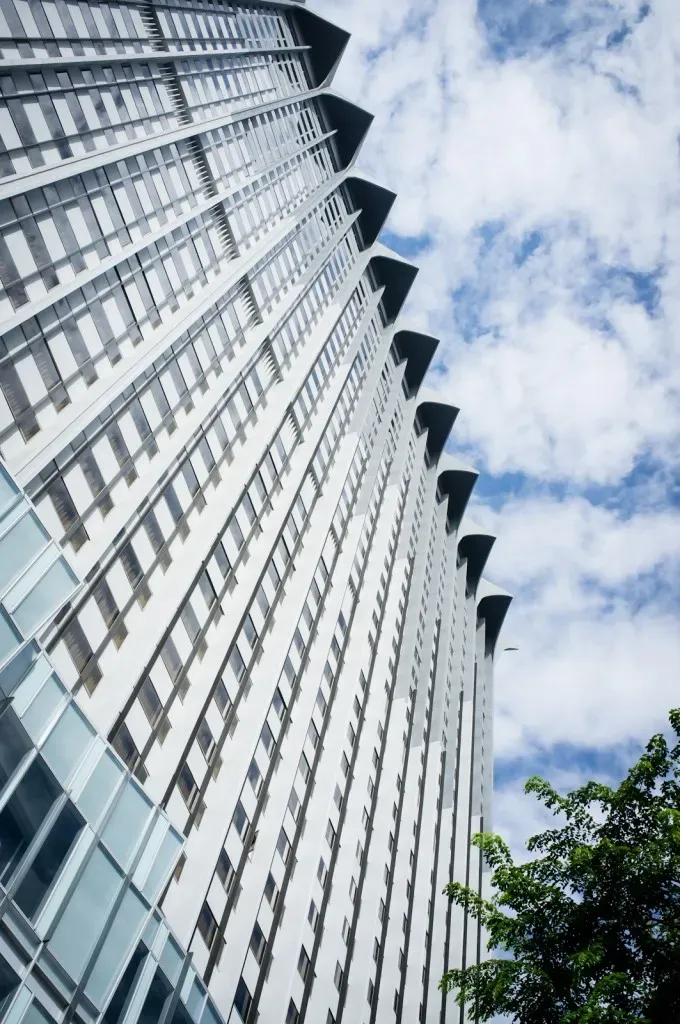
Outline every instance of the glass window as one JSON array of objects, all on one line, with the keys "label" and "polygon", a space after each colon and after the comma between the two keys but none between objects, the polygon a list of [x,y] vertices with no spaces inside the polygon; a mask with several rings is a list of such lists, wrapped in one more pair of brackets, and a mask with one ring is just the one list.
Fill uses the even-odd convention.
[{"label": "glass window", "polygon": [[247,774],[248,779],[256,795],[259,794],[262,784],[262,777],[259,768],[255,759],[253,759],[249,766]]},{"label": "glass window", "polygon": [[54,719],[60,705],[65,701],[66,691],[63,685],[53,673],[43,682],[21,717],[23,724],[29,734],[35,742],[39,742],[43,735],[47,723]]},{"label": "glass window", "polygon": [[228,892],[235,874],[230,858],[224,849],[221,849],[216,868],[216,872],[219,879],[225,890]]},{"label": "glass window", "polygon": [[305,782],[307,782],[311,773],[311,770],[304,752],[301,756],[299,764],[299,770]]},{"label": "glass window", "polygon": [[[14,694],[13,707],[16,713],[20,716],[48,672],[47,663],[41,655],[37,644],[33,641],[23,647],[21,651],[15,655],[0,673],[0,697],[7,696]],[[12,636],[10,647],[18,641],[18,633],[16,639]],[[4,656],[2,652],[2,642],[0,639],[0,662]],[[0,631],[2,628],[2,621],[0,621]]]},{"label": "glass window", "polygon": [[288,808],[294,820],[296,822],[300,814],[301,806],[300,801],[297,793],[293,787],[290,794],[288,804]]},{"label": "glass window", "polygon": [[214,552],[214,556],[218,566],[224,578],[226,578],[231,570],[231,564],[222,544],[220,542],[217,546]]},{"label": "glass window", "polygon": [[237,832],[242,839],[244,839],[250,822],[245,810],[240,800],[239,800],[236,806],[232,820]]},{"label": "glass window", "polygon": [[33,748],[29,738],[12,709],[8,708],[0,718],[0,790],[2,790],[21,763],[26,755]]},{"label": "glass window", "polygon": [[245,672],[245,663],[236,644],[229,655],[229,663],[237,681],[239,682]]},{"label": "glass window", "polygon": [[252,997],[242,977],[241,976],[236,991],[234,1001],[234,1006],[242,1020],[246,1022],[252,1001]]},{"label": "glass window", "polygon": [[13,613],[16,623],[27,637],[50,615],[57,611],[73,591],[78,581],[61,557],[45,574],[39,582],[20,603]]},{"label": "glass window", "polygon": [[[119,615],[119,610],[115,600],[106,580],[102,579],[93,591],[93,595],[103,619],[107,627],[111,628]],[[123,621],[121,620],[116,627],[112,638],[117,648],[121,646],[127,635],[127,630]]]},{"label": "glass window", "polygon": [[319,734],[313,721],[310,724],[308,731],[308,736],[311,742],[313,747],[316,748],[319,740]]},{"label": "glass window", "polygon": [[284,829],[281,830],[277,843],[277,849],[284,863],[287,863],[291,850],[290,842]]},{"label": "glass window", "polygon": [[257,642],[258,634],[250,615],[247,615],[243,625],[243,630],[247,641],[250,647],[254,648]]},{"label": "glass window", "polygon": [[319,917],[319,912],[314,900],[311,900],[308,912],[308,920],[311,926],[313,931],[315,931],[318,923]]},{"label": "glass window", "polygon": [[250,948],[258,964],[262,962],[266,948],[266,940],[263,932],[258,922],[256,920],[252,933],[250,943]]},{"label": "glass window", "polygon": [[264,588],[260,586],[256,594],[256,600],[265,620],[270,609],[270,603],[266,595]]},{"label": "glass window", "polygon": [[22,1024],[54,1024],[54,1020],[42,1006],[34,999],[22,1019]]},{"label": "glass window", "polygon": [[286,705],[280,690],[277,686],[277,688],[272,699],[272,706],[278,718],[282,720],[286,709]]},{"label": "glass window", "polygon": [[15,901],[28,918],[33,918],[38,911],[82,829],[84,825],[84,820],[70,800],[62,810],[37,854],[15,895]]},{"label": "glass window", "polygon": [[132,855],[144,834],[152,808],[151,802],[132,781],[128,779],[102,833],[102,838],[116,859],[125,869],[128,865]]},{"label": "glass window", "polygon": [[161,657],[173,683],[182,670],[183,664],[176,647],[170,636],[166,641],[161,650]]},{"label": "glass window", "polygon": [[269,726],[265,721],[261,734],[261,741],[268,755],[271,757],[275,744],[275,739]]},{"label": "glass window", "polygon": [[96,846],[47,945],[73,979],[78,980],[86,965],[95,943],[101,933],[102,923],[106,918],[112,906],[122,881],[122,874],[100,847]]},{"label": "glass window", "polygon": [[116,913],[103,946],[98,956],[85,988],[86,993],[98,1006],[102,1005],[132,946],[136,943],[143,923],[147,914],[147,908],[132,888],[128,888]]},{"label": "glass window", "polygon": [[217,922],[208,904],[204,902],[200,912],[197,924],[198,930],[202,937],[207,947],[210,949],[214,941],[218,928]]},{"label": "glass window", "polygon": [[181,794],[190,811],[198,794],[198,787],[191,771],[186,763],[182,767],[179,774],[177,784]]},{"label": "glass window", "polygon": [[139,701],[144,711],[151,726],[154,727],[163,713],[163,705],[154,686],[149,678],[145,677],[142,681],[139,692]]},{"label": "glass window", "polygon": [[101,678],[101,672],[97,664],[94,660],[93,650],[81,626],[77,619],[73,619],[64,631],[63,636],[63,641],[76,668],[83,678],[83,682],[88,692],[92,693]]},{"label": "glass window", "polygon": [[0,814],[0,883],[6,884],[42,825],[56,799],[61,795],[62,790],[42,760],[39,756],[29,767],[24,776]]},{"label": "glass window", "polygon": [[[172,992],[173,986],[165,975],[164,971],[158,966],[153,978],[139,1017],[140,1022],[155,1022],[160,1020],[168,998]],[[109,1017],[108,1010],[104,1019],[110,1024],[115,1024]],[[165,948],[164,953],[172,948],[169,942]]]},{"label": "glass window", "polygon": [[0,468],[0,512],[4,512],[4,510],[11,502],[15,497],[18,491],[11,478],[1,465]]},{"label": "glass window", "polygon": [[32,562],[38,553],[46,546],[49,536],[40,523],[34,512],[30,512],[13,525],[9,530],[0,540],[0,591],[4,590],[7,585]]},{"label": "glass window", "polygon": [[71,702],[67,706],[42,748],[42,754],[59,781],[66,784],[75,768],[82,761],[95,733],[75,704]]},{"label": "glass window", "polygon": [[299,1013],[295,1003],[292,998],[289,1003],[285,1024],[298,1024],[299,1018]]},{"label": "glass window", "polygon": [[[4,958],[0,955],[0,1018],[2,1018],[5,1010],[13,996],[20,983],[20,979]],[[0,501],[2,498],[2,473],[0,467]]]},{"label": "glass window", "polygon": [[279,894],[279,890],[274,878],[270,871],[265,886],[264,893],[272,908],[275,909]]},{"label": "glass window", "polygon": [[231,701],[227,689],[222,680],[219,680],[216,687],[214,698],[218,708],[223,718],[225,718],[231,706]]},{"label": "glass window", "polygon": [[148,955],[148,950],[144,942],[139,942],[119,982],[102,1019],[105,1024],[117,1024],[122,1019],[123,1011],[127,1004],[128,998],[137,980],[139,968]]},{"label": "glass window", "polygon": [[197,732],[197,740],[200,748],[208,764],[210,764],[215,750],[215,740],[207,722],[204,718],[199,725]]}]

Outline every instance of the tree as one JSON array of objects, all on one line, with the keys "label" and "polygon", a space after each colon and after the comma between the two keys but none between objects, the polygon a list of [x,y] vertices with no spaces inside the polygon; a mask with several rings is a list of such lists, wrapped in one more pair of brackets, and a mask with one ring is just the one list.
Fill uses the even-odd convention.
[{"label": "tree", "polygon": [[680,708],[668,716],[677,740],[672,750],[662,735],[653,736],[640,759],[617,789],[591,782],[563,797],[542,778],[532,777],[524,787],[561,820],[557,826],[531,838],[526,846],[535,859],[515,865],[504,841],[493,833],[474,837],[492,871],[493,896],[488,900],[459,883],[449,883],[444,892],[487,930],[489,951],[498,955],[482,963],[446,972],[439,985],[444,992],[455,991],[458,1004],[469,1006],[469,1018],[486,1022],[499,1013],[520,1024],[677,1024],[680,1020]]}]

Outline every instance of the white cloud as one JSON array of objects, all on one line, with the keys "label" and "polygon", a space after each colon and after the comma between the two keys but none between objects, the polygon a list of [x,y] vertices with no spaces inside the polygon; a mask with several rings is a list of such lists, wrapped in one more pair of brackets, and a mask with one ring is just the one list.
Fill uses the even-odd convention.
[{"label": "white cloud", "polygon": [[[463,408],[464,439],[478,446],[493,471],[525,469],[528,473],[608,482],[629,472],[638,456],[660,442],[676,441],[680,432],[680,411],[677,400],[680,326],[675,298],[661,294],[668,317],[657,324],[619,301],[608,335],[584,320],[586,311],[574,288],[587,285],[594,251],[598,261],[649,272],[678,254],[680,87],[673,50],[679,47],[680,27],[674,5],[663,0],[617,50],[603,48],[608,34],[637,17],[638,3],[572,3],[564,13],[565,23],[579,26],[587,15],[592,27],[558,50],[532,50],[529,57],[499,62],[491,58],[474,2],[397,3],[326,0],[317,8],[349,26],[355,34],[337,83],[377,115],[361,158],[379,178],[399,190],[391,228],[407,236],[428,233],[432,241],[414,290],[414,314],[443,337],[450,374],[439,383]],[[470,349],[460,347],[460,332],[452,322],[451,291],[466,280],[488,282],[493,277],[483,311],[495,334]],[[535,265],[516,267],[503,236],[495,266],[479,266],[478,226],[490,221],[502,222],[513,240],[532,228],[540,231],[545,244]]]},{"label": "white cloud", "polygon": [[538,319],[522,323],[519,311],[510,307],[503,310],[504,329],[500,338],[485,336],[451,362],[449,373],[438,382],[441,391],[454,395],[463,410],[459,437],[482,448],[491,472],[524,471],[540,477],[604,483],[619,480],[633,469],[636,458],[662,442],[674,442],[678,428],[678,409],[668,378],[660,377],[657,366],[645,366],[645,353],[635,352],[636,340],[628,344],[624,311],[618,317],[622,330],[612,337],[570,316],[566,310],[554,306]]},{"label": "white cloud", "polygon": [[[640,462],[673,464],[680,442],[680,26],[676,0],[655,0],[639,25],[639,0],[574,0],[561,6],[523,0],[495,0],[483,4],[487,23],[496,29],[525,14],[514,57],[497,60],[474,0],[317,0],[313,8],[351,29],[354,35],[335,85],[377,115],[359,162],[399,195],[389,227],[400,235],[429,238],[410,308],[415,320],[442,338],[436,387],[461,408],[454,435],[485,472],[525,474],[527,497],[503,501],[499,512],[475,511],[499,536],[489,567],[491,575],[517,594],[504,634],[521,648],[498,661],[496,748],[504,759],[541,753],[560,772],[560,744],[604,747],[643,742],[666,722],[680,679],[680,519],[669,505],[664,475],[635,488],[628,477]],[[511,830],[513,844],[536,823],[510,787],[499,792],[497,823]],[[565,500],[542,496],[549,481],[560,481]],[[529,232],[535,232],[535,251],[518,260],[518,252]],[[607,508],[596,503],[591,484],[606,485]],[[525,31],[542,20],[547,27],[529,40]],[[544,45],[561,28],[568,32],[556,46]],[[626,516],[615,509],[625,497]],[[605,45],[618,32],[618,45]]]},{"label": "white cloud", "polygon": [[539,586],[541,600],[547,600],[550,587],[560,581],[571,580],[580,585],[589,580],[601,589],[618,588],[646,574],[655,573],[676,587],[680,573],[680,511],[670,509],[658,512],[642,511],[626,518],[611,509],[594,505],[581,496],[558,501],[547,496],[507,500],[499,513],[483,507],[475,507],[474,517],[500,537],[493,564],[496,575],[518,587]]},{"label": "white cloud", "polygon": [[644,743],[651,734],[667,727],[667,711],[678,704],[678,679],[680,675],[680,646],[678,642],[677,615],[634,613],[617,610],[597,617],[584,614],[555,622],[540,614],[540,608],[534,605],[532,618],[529,605],[514,619],[512,639],[519,645],[519,652],[500,659],[497,671],[495,741],[497,756],[513,758],[533,750],[546,750],[557,744],[573,744],[591,748],[612,746],[624,742]]},{"label": "white cloud", "polygon": [[668,709],[679,703],[680,633],[677,626],[680,571],[680,511],[638,512],[628,518],[578,497],[560,501],[542,496],[509,500],[499,512],[477,507],[474,516],[499,535],[493,563],[496,576],[517,592],[504,635],[519,650],[500,657],[497,667],[495,746],[498,757],[513,758],[561,744],[603,747],[631,741],[641,743],[666,724]]}]

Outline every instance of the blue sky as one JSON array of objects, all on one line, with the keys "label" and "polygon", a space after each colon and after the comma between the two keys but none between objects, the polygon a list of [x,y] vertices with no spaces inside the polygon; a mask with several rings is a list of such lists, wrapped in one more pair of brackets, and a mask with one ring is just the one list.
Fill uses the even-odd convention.
[{"label": "blue sky", "polygon": [[674,0],[374,0],[308,0],[311,7],[354,33],[334,86],[376,115],[358,165],[398,193],[384,241],[421,265],[406,318],[442,340],[428,383],[461,408],[450,446],[482,471],[471,513],[498,536],[486,574],[516,594],[503,639],[520,650],[498,660],[496,700],[496,825],[518,850],[542,820],[520,789],[523,779],[537,771],[568,787],[590,776],[616,780],[680,699],[680,399],[680,22]]}]

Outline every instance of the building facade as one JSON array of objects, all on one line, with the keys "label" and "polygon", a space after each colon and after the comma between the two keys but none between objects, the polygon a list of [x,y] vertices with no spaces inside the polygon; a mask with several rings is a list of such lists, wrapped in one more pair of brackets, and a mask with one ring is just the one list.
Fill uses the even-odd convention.
[{"label": "building facade", "polygon": [[444,969],[481,956],[481,935],[440,893],[450,877],[483,887],[483,871],[469,836],[491,822],[493,655],[510,597],[482,576],[494,539],[464,516],[477,474],[444,450],[457,413],[422,385],[438,341],[410,330],[399,317],[417,270],[377,241],[395,196],[354,169],[371,116],[333,92],[330,81],[349,37],[298,2],[177,0],[3,0],[0,9],[0,970],[0,1019],[10,1024],[171,1022],[178,1024],[460,1022],[461,1012],[436,989]]}]

